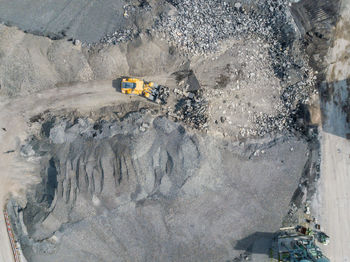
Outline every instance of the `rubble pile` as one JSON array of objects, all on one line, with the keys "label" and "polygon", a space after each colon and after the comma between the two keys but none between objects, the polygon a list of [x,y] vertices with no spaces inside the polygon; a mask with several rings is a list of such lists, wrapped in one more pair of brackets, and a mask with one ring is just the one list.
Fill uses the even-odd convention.
[{"label": "rubble pile", "polygon": [[317,93],[317,91],[314,87],[314,82],[308,77],[304,77],[306,78],[295,84],[285,87],[282,91],[280,97],[281,102],[275,105],[276,111],[271,114],[263,112],[254,112],[250,120],[254,123],[253,128],[240,128],[240,136],[244,137],[253,136],[263,136],[270,133],[270,134],[285,131],[291,131],[295,130],[301,132],[305,129],[304,125],[299,125],[298,121],[300,121],[300,111],[303,106],[309,102],[309,98],[313,93]]},{"label": "rubble pile", "polygon": [[127,42],[133,39],[134,35],[133,30],[127,29],[125,30],[123,30],[117,31],[111,34],[106,35],[104,38],[102,38],[100,42],[103,44],[111,44],[115,45],[115,44],[123,42]]},{"label": "rubble pile", "polygon": [[[308,98],[314,90],[314,73],[308,64],[308,60],[302,48],[302,42],[297,37],[293,20],[290,15],[289,10],[290,1],[258,1],[254,4],[245,5],[244,3],[215,0],[208,1],[202,0],[191,1],[187,0],[168,0],[175,7],[167,16],[161,17],[157,29],[164,34],[167,40],[178,47],[186,54],[212,56],[212,69],[218,64],[217,82],[206,85],[205,90],[207,100],[214,106],[212,112],[221,112],[224,119],[229,121],[220,121],[220,116],[215,115],[214,123],[219,126],[225,124],[225,129],[230,125],[239,127],[239,135],[244,137],[255,136],[263,136],[270,132],[288,130],[295,128],[295,118],[300,106],[308,102]],[[270,102],[274,110],[263,111],[258,104],[248,100],[249,92],[261,92],[260,89],[270,93],[274,92]],[[224,114],[232,111],[232,107],[241,107],[240,119],[244,115],[249,113],[249,117],[244,120],[249,124],[232,121]],[[219,54],[222,50],[241,42],[236,48],[241,51],[237,54],[240,58],[233,54],[230,59]],[[280,87],[278,93],[269,90],[269,79],[278,78]],[[214,104],[210,92],[217,92],[223,103],[220,104],[219,98]],[[230,72],[219,59],[224,59],[236,72]],[[245,66],[251,61],[263,64],[258,68],[254,65]],[[266,75],[267,67],[271,70],[274,76]],[[252,49],[247,48],[247,42],[253,45]],[[234,65],[234,63],[244,65],[240,68]],[[235,99],[241,92],[246,99],[239,95],[239,99]],[[260,50],[264,49],[263,57]]]},{"label": "rubble pile", "polygon": [[190,0],[168,0],[176,9],[176,13],[161,17],[157,24],[159,31],[164,32],[170,41],[188,52],[205,53],[217,50],[219,41],[233,37],[238,39],[247,38],[249,34],[260,35],[271,41],[275,40],[276,31],[281,31],[280,26],[286,23],[286,8],[289,2],[284,0],[272,1],[260,1],[253,7],[247,7],[239,2],[232,4],[227,1],[217,0],[198,0],[194,1]]},{"label": "rubble pile", "polygon": [[177,120],[185,123],[189,126],[193,128],[201,130],[207,128],[208,112],[208,102],[204,98],[197,94],[196,94],[190,92],[188,96],[184,96],[179,100],[175,107],[175,109],[171,115]]},{"label": "rubble pile", "polygon": [[172,107],[168,107],[167,114],[176,121],[180,121],[193,128],[200,130],[206,129],[208,126],[209,111],[208,110],[208,101],[204,95],[203,91],[193,71],[191,70],[184,70],[173,73],[174,78],[177,82],[178,86],[172,90],[175,98],[175,105]]},{"label": "rubble pile", "polygon": [[309,99],[313,94],[317,94],[319,92],[315,89],[316,73],[306,63],[307,60],[305,56],[297,57],[294,50],[286,50],[279,55],[280,63],[276,63],[277,59],[271,59],[274,68],[281,80],[281,85],[283,88],[280,95],[281,105],[277,114],[273,116],[268,114],[256,114],[254,117],[256,125],[254,134],[261,136],[271,132],[278,132],[284,130],[297,130],[301,131],[296,121],[301,107],[302,106],[309,103]]},{"label": "rubble pile", "polygon": [[302,127],[298,126],[297,120],[299,111],[301,106],[308,101],[308,97],[310,96],[310,92],[317,92],[314,90],[310,90],[310,88],[302,82],[298,85],[293,85],[286,88],[281,96],[282,102],[282,107],[278,113],[278,114],[274,116],[266,114],[255,115],[255,131],[250,131],[256,135],[263,136],[268,133],[281,131],[286,130],[297,130],[302,131]]},{"label": "rubble pile", "polygon": [[156,89],[156,102],[159,104],[163,105],[167,103],[167,100],[169,96],[169,88],[165,86],[159,85],[158,85]]},{"label": "rubble pile", "polygon": [[272,58],[271,45],[258,38],[244,41],[234,42],[224,53],[216,53],[207,58],[200,59],[194,66],[203,90],[203,95],[209,103],[209,126],[212,131],[238,138],[242,137],[263,136],[271,132],[279,132],[296,128],[296,118],[300,107],[308,102],[310,95],[314,90],[314,73],[307,64],[306,60],[302,54],[295,52],[294,48],[282,49],[283,55],[275,57],[281,60],[281,66]]}]

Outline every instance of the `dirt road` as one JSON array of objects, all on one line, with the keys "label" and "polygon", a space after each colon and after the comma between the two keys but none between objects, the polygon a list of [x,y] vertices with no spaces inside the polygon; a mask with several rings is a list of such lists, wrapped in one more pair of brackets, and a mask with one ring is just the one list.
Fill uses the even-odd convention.
[{"label": "dirt road", "polygon": [[13,262],[14,260],[12,251],[7,233],[6,229],[6,225],[5,223],[3,214],[1,209],[0,225],[0,244],[1,242],[0,249],[0,261],[3,262]]},{"label": "dirt road", "polygon": [[322,146],[323,157],[321,186],[322,198],[322,206],[321,223],[331,239],[329,246],[325,246],[324,249],[326,254],[332,261],[339,262],[346,262],[350,261],[350,240],[349,236],[350,228],[350,224],[349,220],[350,216],[350,207],[349,209],[350,195],[349,191],[350,183],[350,177],[349,173],[350,167],[350,142],[341,137],[326,133],[323,133]]},{"label": "dirt road", "polygon": [[33,163],[27,163],[20,161],[19,150],[19,142],[27,137],[29,118],[46,110],[76,109],[82,112],[88,112],[92,110],[106,106],[110,106],[131,101],[144,101],[143,98],[135,96],[126,96],[116,91],[112,86],[112,81],[101,81],[99,82],[91,82],[83,84],[79,84],[47,90],[28,96],[11,99],[3,99],[0,102],[0,153],[1,157],[0,166],[0,207],[0,262],[6,262],[13,261],[13,257],[4,221],[2,208],[9,194],[17,195],[21,193],[27,185],[36,182],[36,173],[37,167],[33,158]]},{"label": "dirt road", "polygon": [[321,145],[322,151],[322,160],[320,186],[316,208],[318,210],[321,224],[331,239],[330,245],[324,247],[325,252],[332,262],[346,262],[350,261],[350,240],[349,236],[350,230],[350,194],[349,190],[350,186],[350,140],[346,140],[346,134],[350,132],[350,124],[346,120],[346,114],[343,109],[349,102],[350,87],[347,80],[350,76],[350,61],[348,57],[348,47],[350,43],[349,25],[350,21],[350,1],[346,0],[343,2],[341,18],[337,25],[336,32],[336,38],[334,46],[329,52],[329,65],[327,76],[327,81],[329,90],[333,90],[329,101],[323,101],[322,104],[324,115]]}]

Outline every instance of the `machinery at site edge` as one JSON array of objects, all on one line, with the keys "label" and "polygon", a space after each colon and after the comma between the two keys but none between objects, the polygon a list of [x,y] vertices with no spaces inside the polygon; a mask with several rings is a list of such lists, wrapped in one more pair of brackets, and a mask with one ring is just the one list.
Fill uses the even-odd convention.
[{"label": "machinery at site edge", "polygon": [[281,230],[277,238],[276,248],[278,251],[277,257],[277,261],[286,262],[331,262],[328,258],[324,256],[320,248],[316,245],[315,241],[318,241],[324,245],[327,245],[329,241],[329,237],[321,231],[314,232],[308,228],[300,226],[295,227],[287,228]]},{"label": "machinery at site edge", "polygon": [[134,95],[139,95],[159,104],[166,104],[168,96],[169,96],[169,92],[167,87],[160,85],[155,84],[157,83],[145,81],[137,78],[131,78],[127,77],[129,78],[123,78],[121,82],[121,92],[125,94]]}]

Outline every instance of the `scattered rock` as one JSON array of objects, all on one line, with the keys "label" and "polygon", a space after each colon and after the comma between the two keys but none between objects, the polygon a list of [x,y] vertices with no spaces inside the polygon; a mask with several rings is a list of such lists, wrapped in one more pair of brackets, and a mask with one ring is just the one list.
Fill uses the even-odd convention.
[{"label": "scattered rock", "polygon": [[73,44],[77,46],[81,45],[81,41],[77,39],[73,41]]},{"label": "scattered rock", "polygon": [[234,4],[234,7],[238,9],[241,8],[242,4],[238,2]]}]

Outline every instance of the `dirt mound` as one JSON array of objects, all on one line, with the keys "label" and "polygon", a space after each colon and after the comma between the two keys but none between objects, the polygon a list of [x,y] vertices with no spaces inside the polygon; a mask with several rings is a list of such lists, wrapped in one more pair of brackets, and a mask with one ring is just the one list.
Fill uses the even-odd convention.
[{"label": "dirt mound", "polygon": [[47,38],[26,34],[16,28],[0,25],[0,54],[1,58],[0,71],[0,94],[3,96],[11,96],[24,95],[46,89],[57,87],[71,83],[84,82],[95,80],[115,79],[123,75],[144,76],[159,76],[176,71],[186,59],[179,57],[178,53],[174,52],[166,43],[145,35],[141,35],[133,41],[127,44],[121,44],[117,46],[109,46],[83,47],[79,44],[75,45],[65,40],[59,40],[53,41]]}]

